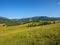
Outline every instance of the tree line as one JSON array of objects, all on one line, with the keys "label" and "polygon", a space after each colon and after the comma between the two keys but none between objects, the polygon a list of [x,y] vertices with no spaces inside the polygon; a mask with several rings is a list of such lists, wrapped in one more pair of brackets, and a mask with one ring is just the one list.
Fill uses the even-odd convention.
[{"label": "tree line", "polygon": [[[50,17],[46,17],[46,16],[35,16],[35,17],[31,17],[31,18],[21,18],[21,19],[9,19],[4,17],[0,17],[0,24],[6,24],[7,26],[15,26],[16,25],[26,24],[26,23],[29,23],[32,22],[33,23],[33,22],[43,23],[38,25],[43,25],[44,24],[45,25],[45,24],[50,24],[49,21],[55,21],[55,20],[59,20],[57,18],[50,18]],[[36,26],[36,24],[33,24],[32,26]],[[60,19],[60,18],[59,18]]]}]

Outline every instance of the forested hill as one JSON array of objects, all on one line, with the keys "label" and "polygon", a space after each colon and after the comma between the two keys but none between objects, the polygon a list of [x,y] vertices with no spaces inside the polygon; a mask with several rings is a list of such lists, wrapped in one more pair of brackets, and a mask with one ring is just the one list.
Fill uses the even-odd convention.
[{"label": "forested hill", "polygon": [[5,24],[9,26],[18,25],[23,23],[27,23],[32,21],[33,22],[39,21],[42,20],[60,20],[60,17],[52,17],[42,16],[38,16],[27,18],[15,19],[9,19],[5,17],[1,17],[0,15],[0,24]]}]

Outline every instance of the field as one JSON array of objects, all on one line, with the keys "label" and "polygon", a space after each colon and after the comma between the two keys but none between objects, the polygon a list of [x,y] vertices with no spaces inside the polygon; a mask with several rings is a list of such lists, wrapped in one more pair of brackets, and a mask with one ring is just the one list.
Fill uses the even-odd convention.
[{"label": "field", "polygon": [[60,23],[55,23],[57,24],[52,24],[41,26],[31,27],[27,27],[27,24],[15,26],[5,27],[7,26],[2,27],[4,26],[0,26],[0,45],[60,45]]}]

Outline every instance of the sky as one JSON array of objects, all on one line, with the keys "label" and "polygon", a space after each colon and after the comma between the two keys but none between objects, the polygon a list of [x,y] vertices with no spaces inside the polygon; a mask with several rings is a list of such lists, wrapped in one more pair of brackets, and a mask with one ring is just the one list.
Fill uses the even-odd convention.
[{"label": "sky", "polygon": [[6,17],[9,18],[23,18],[37,16],[45,16],[56,17],[60,17],[60,0],[0,0],[0,16]]}]

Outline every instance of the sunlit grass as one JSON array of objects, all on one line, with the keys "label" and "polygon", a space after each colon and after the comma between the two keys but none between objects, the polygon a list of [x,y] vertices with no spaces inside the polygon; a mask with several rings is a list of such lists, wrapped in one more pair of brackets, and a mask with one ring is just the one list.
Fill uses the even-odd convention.
[{"label": "sunlit grass", "polygon": [[[44,26],[37,26],[37,27],[27,27],[27,24],[24,25],[14,26],[13,27],[7,27],[7,29],[5,27],[0,27],[1,30],[0,30],[0,45],[60,45],[60,23],[56,23],[56,24],[44,25]],[[3,30],[3,28],[5,29]],[[5,30],[5,32],[4,31]],[[9,31],[8,30],[9,30]],[[3,31],[3,32],[2,32]],[[14,32],[15,32],[15,33]],[[7,34],[6,33],[7,33]],[[2,34],[3,34],[3,35]]]}]

